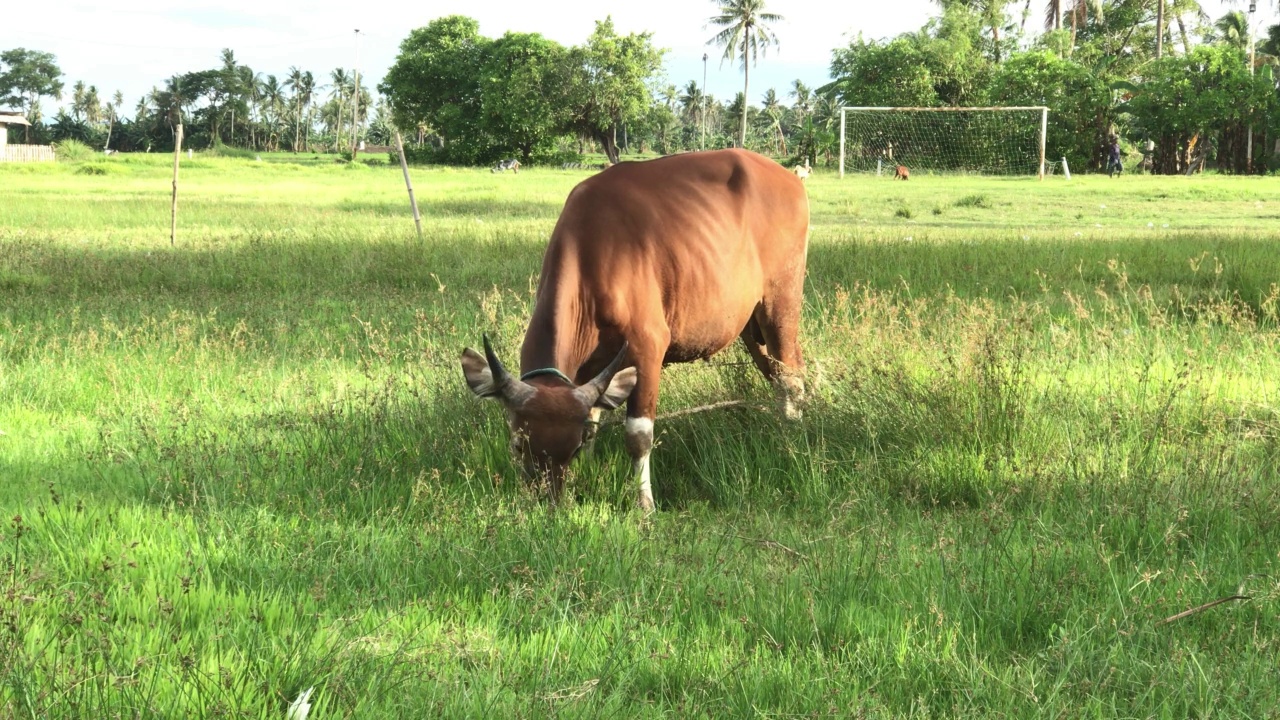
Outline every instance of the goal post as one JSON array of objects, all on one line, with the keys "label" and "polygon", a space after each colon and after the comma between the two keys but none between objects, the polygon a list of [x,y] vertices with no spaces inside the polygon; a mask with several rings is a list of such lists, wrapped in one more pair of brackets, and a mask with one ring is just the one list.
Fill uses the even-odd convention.
[{"label": "goal post", "polygon": [[886,166],[891,174],[899,163],[911,170],[1002,175],[1036,175],[1042,180],[1046,170],[1046,140],[1049,108],[1045,106],[999,106],[995,107],[842,107],[840,116],[839,175],[844,178],[847,162],[856,171],[882,173]]}]

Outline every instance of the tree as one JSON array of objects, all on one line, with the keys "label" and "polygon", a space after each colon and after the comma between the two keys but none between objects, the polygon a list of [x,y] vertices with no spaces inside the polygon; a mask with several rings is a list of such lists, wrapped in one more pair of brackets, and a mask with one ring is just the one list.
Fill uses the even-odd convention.
[{"label": "tree", "polygon": [[1274,116],[1278,108],[1273,79],[1267,71],[1250,77],[1245,53],[1238,48],[1221,45],[1203,45],[1184,56],[1167,56],[1150,64],[1141,84],[1127,84],[1132,97],[1123,107],[1132,117],[1131,133],[1154,140],[1153,169],[1160,173],[1177,173],[1196,169],[1195,157],[1214,157],[1220,170],[1243,172],[1247,170],[1247,128],[1251,126],[1266,128],[1265,118]]},{"label": "tree", "polygon": [[122,92],[118,90],[114,94],[112,101],[103,107],[104,112],[108,115],[110,124],[109,125],[106,141],[104,144],[104,150],[108,150],[114,127],[118,119],[118,111],[122,107],[124,100]]},{"label": "tree", "polygon": [[1051,108],[1046,140],[1046,155],[1051,158],[1068,157],[1072,168],[1099,170],[1103,167],[1105,142],[1116,120],[1110,88],[1098,75],[1079,63],[1046,50],[1039,50],[1015,54],[999,67],[991,79],[991,102],[998,105],[1047,106]]},{"label": "tree", "polygon": [[[32,113],[38,109],[39,101],[42,97],[61,98],[63,87],[61,73],[54,54],[21,48],[0,52],[0,102],[21,107],[32,123],[39,122],[39,117],[32,117]],[[24,137],[29,140],[29,126]]]},{"label": "tree", "polygon": [[337,110],[336,121],[334,125],[335,133],[335,150],[342,148],[342,121],[344,117],[344,99],[350,96],[350,92],[353,88],[352,78],[346,74],[345,68],[339,67],[330,72],[330,78],[332,82],[331,89],[331,98],[336,98],[337,104]]},{"label": "tree", "polygon": [[302,114],[302,104],[304,80],[303,72],[296,66],[291,66],[285,82],[284,86],[292,91],[293,95],[294,117],[294,140],[292,146],[292,152],[297,153],[299,149]]},{"label": "tree", "polygon": [[792,82],[792,89],[787,95],[794,100],[792,109],[801,115],[808,113],[810,111],[813,100],[813,92],[801,79],[797,79]]},{"label": "tree", "polygon": [[[767,24],[784,20],[782,16],[764,11],[764,0],[716,0],[721,3],[718,14],[709,19],[710,24],[724,28],[706,43],[715,44],[724,48],[722,59],[732,61],[740,57],[744,74],[743,98],[749,96],[749,71],[751,62],[758,62],[758,54],[765,54],[769,45],[779,46],[779,40]],[[747,112],[742,114],[739,141],[739,147],[745,147]]]},{"label": "tree", "polygon": [[481,101],[487,134],[494,139],[494,147],[504,155],[514,151],[527,163],[535,154],[550,151],[557,136],[565,132],[570,117],[567,102],[569,80],[566,63],[568,51],[562,46],[535,33],[509,33],[487,46],[486,59],[482,68]]},{"label": "tree", "polygon": [[286,100],[284,89],[274,74],[269,74],[261,89],[261,98],[264,105],[264,118],[267,124],[268,138],[268,150],[279,151],[279,139],[278,126]]},{"label": "tree", "polygon": [[1216,41],[1231,47],[1247,52],[1249,45],[1250,31],[1248,18],[1244,12],[1237,10],[1228,12],[1216,21],[1213,26],[1216,31]]},{"label": "tree", "polygon": [[258,149],[256,127],[256,119],[255,115],[259,109],[260,93],[264,80],[262,74],[254,71],[248,66],[242,65],[237,68],[237,87],[240,92],[241,101],[245,104],[247,110],[250,135],[250,144],[253,149]]},{"label": "tree", "polygon": [[619,157],[616,135],[619,126],[639,119],[648,109],[651,103],[650,85],[660,72],[663,52],[653,46],[650,32],[618,36],[610,16],[603,21],[597,21],[595,29],[585,45],[573,48],[568,55],[569,86],[568,91],[570,114],[568,129],[591,137],[600,142],[611,162],[618,163]]},{"label": "tree", "polygon": [[302,137],[303,151],[307,151],[313,128],[312,121],[312,111],[314,100],[314,95],[316,88],[314,75],[309,71],[305,71],[298,87],[298,92],[302,106],[305,110],[305,132]]},{"label": "tree", "polygon": [[830,73],[834,80],[819,92],[834,94],[844,105],[861,106],[934,106],[940,104],[928,58],[915,41],[904,36],[886,43],[857,39],[844,48],[834,50]]},{"label": "tree", "polygon": [[478,22],[470,18],[455,15],[434,20],[425,27],[414,29],[401,44],[399,54],[377,89],[390,104],[394,124],[401,128],[431,127],[444,141],[439,160],[460,163],[476,163],[486,156],[491,143],[484,130],[484,117],[480,70],[483,66],[490,41],[480,36]]},{"label": "tree", "polygon": [[782,125],[785,110],[780,101],[775,89],[770,88],[762,98],[761,112],[759,117],[763,119],[769,132],[776,142],[775,149],[780,155],[785,155],[787,151],[785,134]]}]

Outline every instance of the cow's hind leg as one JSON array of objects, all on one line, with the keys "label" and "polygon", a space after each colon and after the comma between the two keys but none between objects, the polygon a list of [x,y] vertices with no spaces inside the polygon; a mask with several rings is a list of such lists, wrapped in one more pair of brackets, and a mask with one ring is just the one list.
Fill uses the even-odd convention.
[{"label": "cow's hind leg", "polygon": [[[797,420],[802,416],[801,408],[804,398],[804,363],[799,341],[800,312],[802,300],[802,290],[798,288],[793,292],[779,293],[764,300],[753,315],[753,321],[758,324],[768,355],[764,360],[770,363],[772,373],[765,372],[766,377],[770,379],[779,394],[783,412],[788,419]],[[752,350],[750,342],[747,349]]]},{"label": "cow's hind leg", "polygon": [[[757,368],[770,383],[774,382],[777,375],[776,362],[768,354],[768,348],[760,325],[753,312],[740,336],[748,352]],[[761,312],[758,307],[755,312]]]}]

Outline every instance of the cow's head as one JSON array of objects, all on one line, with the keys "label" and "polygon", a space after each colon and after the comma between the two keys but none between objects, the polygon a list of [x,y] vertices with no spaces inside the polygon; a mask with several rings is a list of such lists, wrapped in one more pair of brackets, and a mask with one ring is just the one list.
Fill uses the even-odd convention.
[{"label": "cow's head", "polygon": [[630,395],[636,383],[635,367],[618,370],[627,355],[626,344],[612,362],[597,376],[585,384],[578,386],[564,379],[549,383],[532,384],[511,376],[498,359],[486,334],[484,338],[484,356],[469,347],[462,352],[461,363],[465,379],[472,392],[480,397],[500,400],[506,409],[511,434],[510,445],[513,458],[531,478],[544,478],[549,482],[553,500],[557,499],[568,466],[582,448],[588,430],[587,423],[592,408],[614,409]]}]

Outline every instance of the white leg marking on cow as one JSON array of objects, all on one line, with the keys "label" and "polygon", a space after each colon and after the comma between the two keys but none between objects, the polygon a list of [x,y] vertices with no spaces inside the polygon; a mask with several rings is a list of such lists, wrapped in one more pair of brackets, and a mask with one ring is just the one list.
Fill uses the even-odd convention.
[{"label": "white leg marking on cow", "polygon": [[783,412],[786,419],[791,420],[801,420],[803,413],[801,407],[804,397],[804,382],[800,376],[792,374],[782,374],[776,380],[778,389],[781,396]]},{"label": "white leg marking on cow", "polygon": [[628,418],[625,423],[626,445],[633,459],[633,474],[639,483],[638,505],[642,510],[651,511],[655,508],[652,492],[650,470],[650,455],[653,444],[653,420],[646,418]]}]

